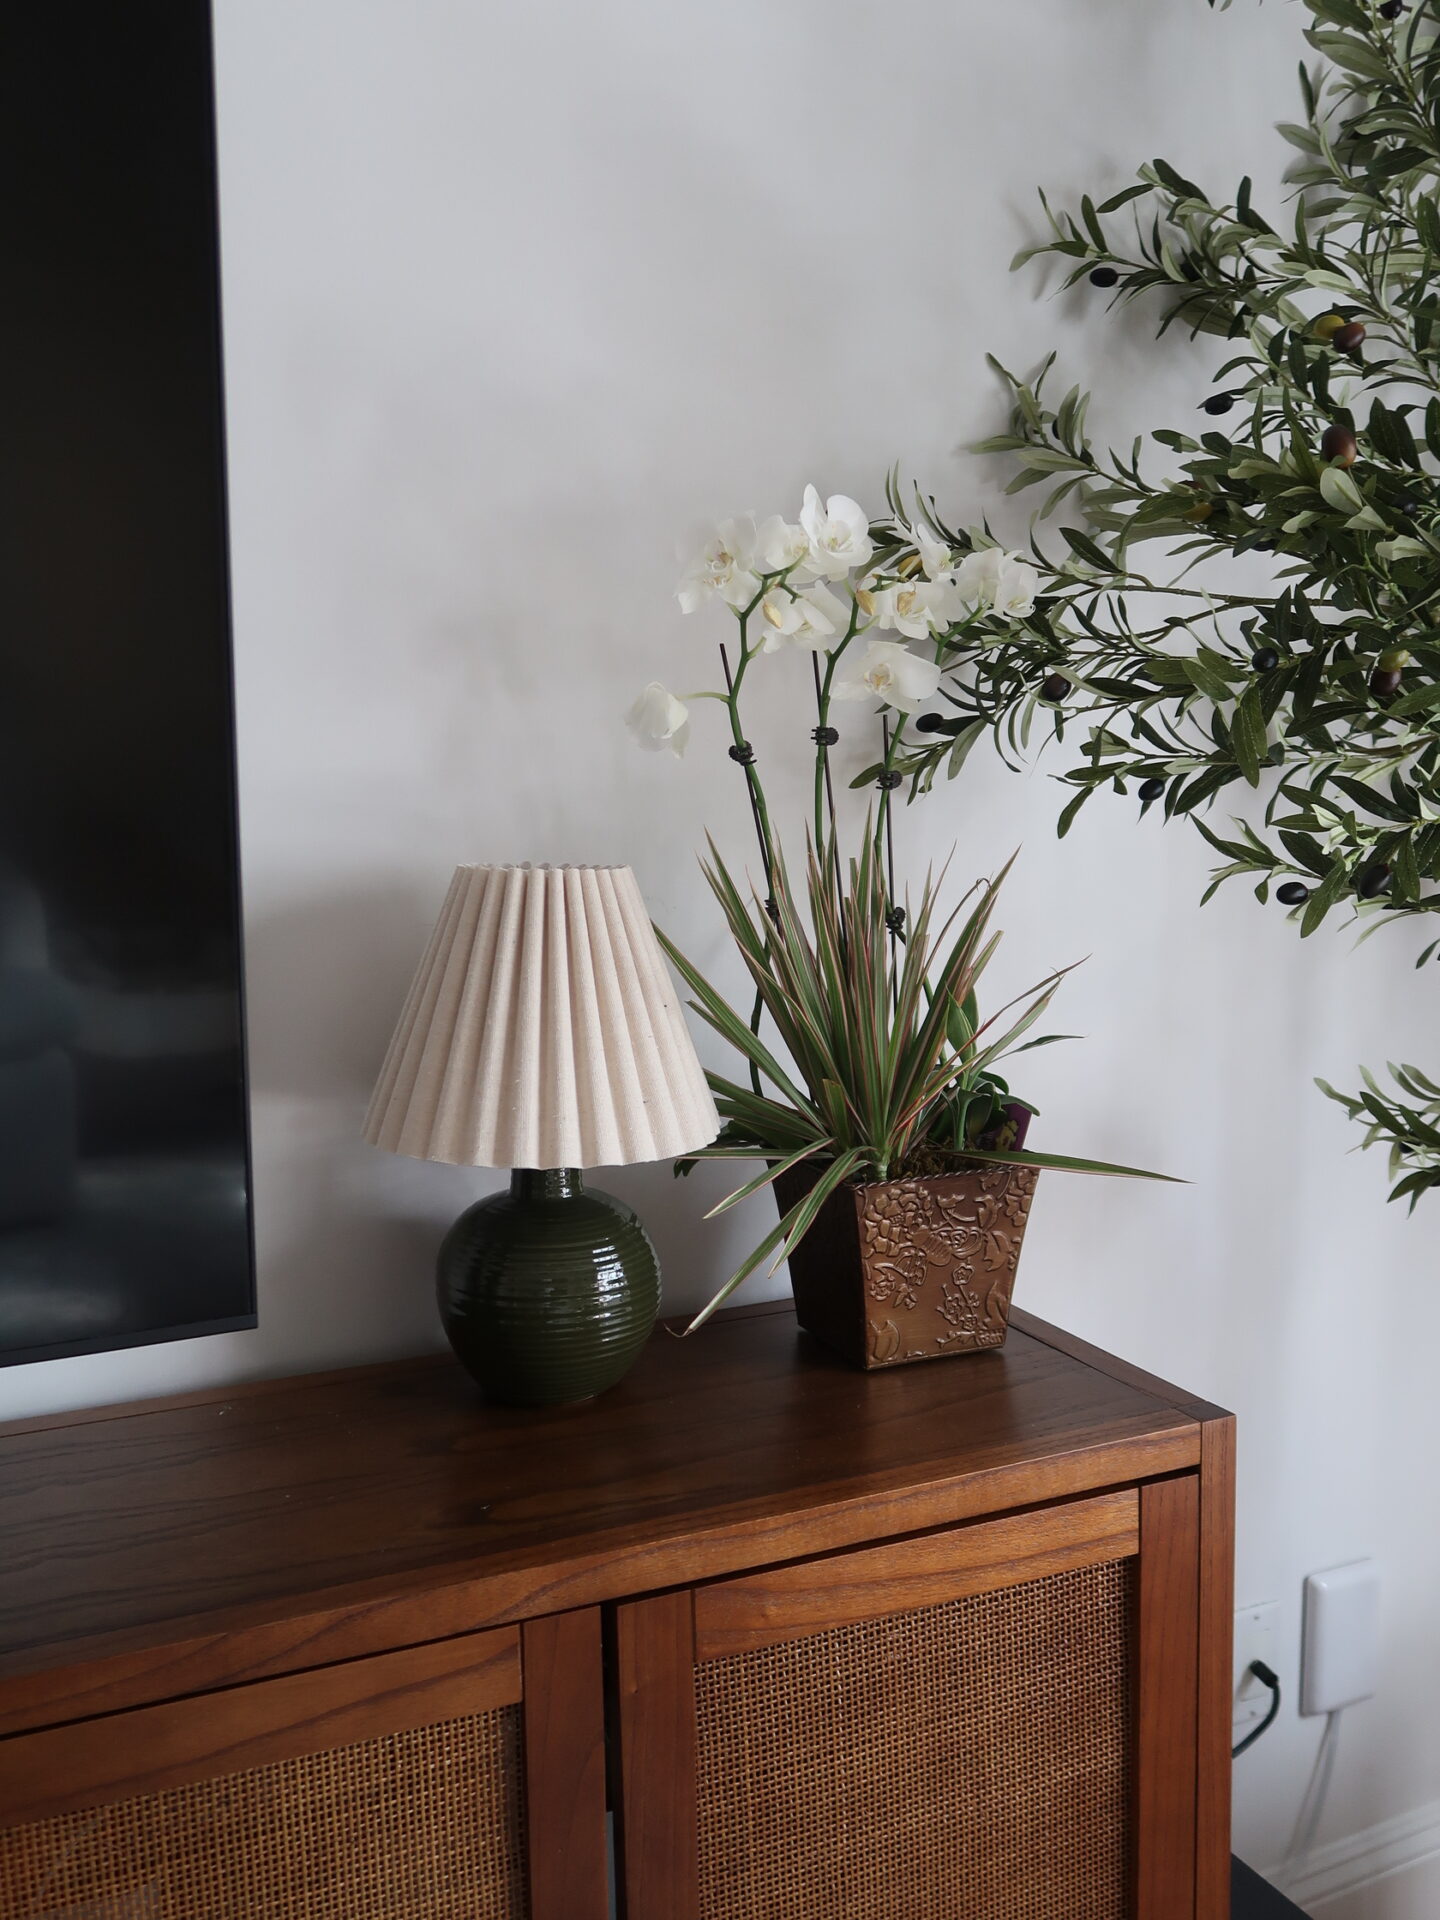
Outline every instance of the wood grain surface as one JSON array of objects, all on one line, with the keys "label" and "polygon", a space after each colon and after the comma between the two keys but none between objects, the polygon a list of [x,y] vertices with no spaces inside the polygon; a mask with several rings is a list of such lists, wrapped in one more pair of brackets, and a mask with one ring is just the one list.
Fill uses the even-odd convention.
[{"label": "wood grain surface", "polygon": [[1236,1426],[1233,1414],[1175,1387],[1108,1352],[1018,1310],[1011,1322],[1038,1340],[1140,1390],[1153,1393],[1201,1422],[1199,1608],[1199,1661],[1196,1735],[1199,1743],[1196,1820],[1196,1920],[1229,1920],[1232,1872],[1230,1842],[1232,1819],[1231,1776],[1233,1661]]},{"label": "wood grain surface", "polygon": [[1199,1548],[1199,1476],[1189,1473],[1142,1487],[1136,1663],[1136,1736],[1133,1813],[1136,1857],[1135,1920],[1193,1920],[1196,1911],[1197,1727]]},{"label": "wood grain surface", "polygon": [[695,1593],[696,1657],[702,1661],[742,1653],[836,1627],[1004,1588],[1087,1565],[1130,1557],[1139,1549],[1139,1497],[1133,1489],[948,1529],[857,1552],[823,1557],[700,1588]]},{"label": "wood grain surface", "polygon": [[524,1623],[526,1828],[529,1877],[529,1909],[533,1920],[609,1920],[609,1887],[606,1833],[606,1751],[601,1612],[595,1607]]},{"label": "wood grain surface", "polygon": [[1232,1418],[1228,1411],[1162,1379],[1103,1349],[1020,1308],[1011,1308],[1011,1328],[1078,1361],[1098,1372],[1153,1396],[1201,1421]]},{"label": "wood grain surface", "polygon": [[797,1332],[787,1303],[722,1318],[684,1342],[662,1328],[627,1381],[593,1405],[537,1411],[489,1407],[448,1357],[399,1363],[0,1429],[0,1734],[47,1725],[744,1570],[1119,1485],[1198,1464],[1201,1422],[1167,1390],[1117,1378],[1033,1332],[1014,1332],[1003,1351],[860,1375]]},{"label": "wood grain surface", "polygon": [[513,1704],[522,1698],[520,1632],[507,1628],[434,1644],[0,1741],[0,1825],[15,1825],[107,1801],[124,1799]]},{"label": "wood grain surface", "polygon": [[1232,1730],[1233,1704],[1234,1555],[1236,1436],[1234,1417],[1220,1414],[1203,1422],[1200,1475],[1199,1648],[1197,1719],[1198,1761],[1197,1796],[1197,1920],[1229,1920],[1231,1891]]},{"label": "wood grain surface", "polygon": [[694,1671],[695,1644],[691,1593],[682,1591],[617,1607],[615,1615],[619,1783],[618,1858],[624,1920],[699,1920],[699,1843],[697,1829],[697,1740]]}]

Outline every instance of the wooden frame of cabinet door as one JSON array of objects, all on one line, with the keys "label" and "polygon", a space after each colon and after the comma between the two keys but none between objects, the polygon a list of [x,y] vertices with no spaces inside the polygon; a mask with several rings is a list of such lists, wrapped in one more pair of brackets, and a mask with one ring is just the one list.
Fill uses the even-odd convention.
[{"label": "wooden frame of cabinet door", "polygon": [[1200,1658],[1202,1548],[1199,1474],[1185,1473],[1130,1488],[1003,1516],[617,1606],[615,1613],[621,1872],[626,1920],[699,1920],[695,1669],[698,1662],[864,1619],[1012,1586],[1069,1569],[1134,1556],[1137,1566],[1132,1680],[1134,1705],[1129,1909],[1132,1920],[1220,1920],[1225,1911],[1210,1900],[1216,1848],[1228,1846],[1227,1829],[1202,1833],[1204,1730],[1214,1717],[1200,1708],[1209,1675]]},{"label": "wooden frame of cabinet door", "polygon": [[12,1828],[89,1807],[116,1802],[513,1704],[522,1708],[528,1920],[608,1920],[604,1698],[600,1609],[592,1607],[117,1713],[0,1740],[0,1828]]}]

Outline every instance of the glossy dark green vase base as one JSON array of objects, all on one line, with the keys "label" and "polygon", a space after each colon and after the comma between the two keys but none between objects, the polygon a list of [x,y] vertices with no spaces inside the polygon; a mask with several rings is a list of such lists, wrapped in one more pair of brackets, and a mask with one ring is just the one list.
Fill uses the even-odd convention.
[{"label": "glossy dark green vase base", "polygon": [[653,1327],[659,1303],[660,1274],[653,1246],[633,1209],[614,1197],[586,1187],[576,1170],[533,1171],[515,1170],[509,1191],[486,1198],[463,1213],[445,1237],[438,1258],[437,1293],[442,1322],[456,1356],[489,1397],[511,1405],[557,1405],[589,1399],[615,1385],[635,1362]]}]

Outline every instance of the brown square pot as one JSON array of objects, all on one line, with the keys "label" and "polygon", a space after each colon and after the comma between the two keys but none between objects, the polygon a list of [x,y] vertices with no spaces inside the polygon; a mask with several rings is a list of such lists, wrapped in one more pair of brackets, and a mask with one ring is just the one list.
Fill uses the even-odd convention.
[{"label": "brown square pot", "polygon": [[[988,1165],[950,1174],[842,1187],[828,1199],[789,1264],[799,1324],[855,1365],[867,1369],[998,1348],[1005,1342],[1015,1271],[1038,1172],[1035,1168]],[[782,1214],[798,1202],[814,1183],[820,1169],[802,1165],[774,1181]]]}]

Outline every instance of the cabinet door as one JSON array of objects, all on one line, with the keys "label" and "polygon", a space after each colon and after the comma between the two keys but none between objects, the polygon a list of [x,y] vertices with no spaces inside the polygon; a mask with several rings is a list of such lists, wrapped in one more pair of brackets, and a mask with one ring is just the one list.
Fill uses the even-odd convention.
[{"label": "cabinet door", "polygon": [[1191,1920],[1195,1912],[1198,1505],[1193,1475],[1090,1497],[656,1597],[616,1609],[622,1864],[627,1920]]},{"label": "cabinet door", "polygon": [[373,1920],[603,1920],[607,1911],[601,1639],[598,1609],[512,1626],[0,1740],[0,1920]]}]

